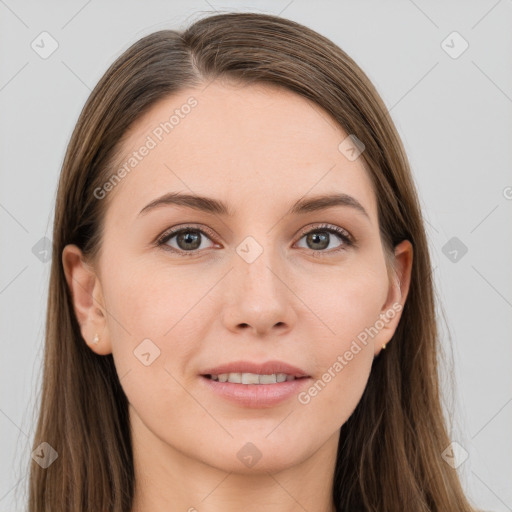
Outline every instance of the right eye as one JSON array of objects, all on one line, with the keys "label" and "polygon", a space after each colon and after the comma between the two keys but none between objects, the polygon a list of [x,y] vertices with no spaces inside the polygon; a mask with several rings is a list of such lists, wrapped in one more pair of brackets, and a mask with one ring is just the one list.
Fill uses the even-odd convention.
[{"label": "right eye", "polygon": [[[176,253],[181,256],[191,256],[196,254],[201,249],[205,249],[202,242],[204,238],[210,239],[210,234],[204,230],[191,226],[184,226],[186,227],[174,228],[165,232],[157,241],[157,245],[165,250],[169,250]],[[175,243],[178,247],[168,244],[175,238]]]}]

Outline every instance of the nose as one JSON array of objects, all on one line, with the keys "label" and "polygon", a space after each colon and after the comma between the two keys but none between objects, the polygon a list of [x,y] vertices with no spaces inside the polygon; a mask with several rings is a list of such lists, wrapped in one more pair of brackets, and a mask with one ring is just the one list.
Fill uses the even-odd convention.
[{"label": "nose", "polygon": [[293,286],[283,269],[284,265],[280,265],[271,250],[265,250],[251,263],[234,254],[234,267],[229,274],[225,287],[225,301],[222,310],[222,319],[225,327],[232,332],[240,333],[245,330],[257,336],[263,336],[283,334],[291,329],[296,320],[296,315],[293,304],[294,299]]}]

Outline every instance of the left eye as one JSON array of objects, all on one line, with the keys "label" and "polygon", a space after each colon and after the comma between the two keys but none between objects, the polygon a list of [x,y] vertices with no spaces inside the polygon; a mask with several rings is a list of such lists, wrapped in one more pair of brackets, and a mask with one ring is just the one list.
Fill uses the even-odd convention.
[{"label": "left eye", "polygon": [[[336,252],[352,245],[352,243],[349,233],[342,229],[334,226],[325,226],[316,228],[307,232],[302,234],[301,240],[306,237],[306,243],[315,246],[312,250],[316,252],[326,252],[323,250],[328,248],[329,244],[332,240],[330,235],[333,234],[342,241],[339,245],[330,252]],[[309,249],[312,247],[305,247]]]}]

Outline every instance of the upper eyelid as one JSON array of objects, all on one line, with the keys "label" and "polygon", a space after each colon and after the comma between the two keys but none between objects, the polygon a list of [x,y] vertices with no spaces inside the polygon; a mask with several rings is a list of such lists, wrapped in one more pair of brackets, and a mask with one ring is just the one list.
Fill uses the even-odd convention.
[{"label": "upper eyelid", "polygon": [[328,223],[322,223],[317,226],[311,226],[303,228],[300,232],[301,237],[302,236],[310,232],[324,229],[333,231],[337,233],[339,231],[343,232],[347,237],[353,240],[354,238],[350,232],[345,228]]}]

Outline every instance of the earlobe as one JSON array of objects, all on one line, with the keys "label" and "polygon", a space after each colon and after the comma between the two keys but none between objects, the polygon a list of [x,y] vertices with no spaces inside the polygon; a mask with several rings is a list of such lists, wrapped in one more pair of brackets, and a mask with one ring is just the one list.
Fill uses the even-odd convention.
[{"label": "earlobe", "polygon": [[100,281],[93,269],[84,260],[82,252],[76,245],[67,245],[64,249],[62,255],[62,262],[67,284],[71,294],[73,306],[77,321],[80,326],[82,337],[93,351],[102,355],[112,353],[109,341],[106,314],[103,304],[103,299]]}]

